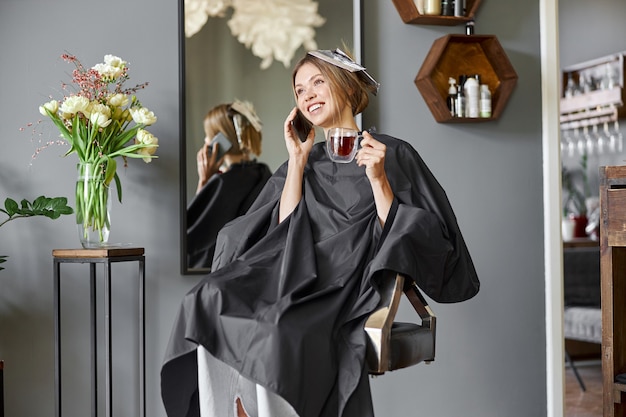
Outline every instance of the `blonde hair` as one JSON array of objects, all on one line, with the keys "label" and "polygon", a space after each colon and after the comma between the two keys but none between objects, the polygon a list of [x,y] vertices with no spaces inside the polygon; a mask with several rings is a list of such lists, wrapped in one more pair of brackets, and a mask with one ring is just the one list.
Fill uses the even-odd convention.
[{"label": "blonde hair", "polygon": [[302,66],[307,63],[311,63],[317,67],[324,78],[330,85],[330,92],[337,105],[342,105],[347,101],[350,105],[354,116],[364,111],[367,107],[369,103],[369,93],[375,93],[375,87],[368,83],[360,72],[350,72],[307,53],[295,66],[292,73],[292,87],[295,96],[295,78],[297,73]]},{"label": "blonde hair", "polygon": [[228,153],[234,155],[251,152],[257,156],[261,154],[262,148],[261,142],[262,138],[261,132],[256,130],[244,115],[242,118],[243,123],[241,135],[241,145],[239,142],[233,120],[233,116],[239,113],[232,109],[230,103],[217,105],[208,112],[204,120],[204,125],[207,136],[211,138],[220,132],[226,136],[233,146]]}]

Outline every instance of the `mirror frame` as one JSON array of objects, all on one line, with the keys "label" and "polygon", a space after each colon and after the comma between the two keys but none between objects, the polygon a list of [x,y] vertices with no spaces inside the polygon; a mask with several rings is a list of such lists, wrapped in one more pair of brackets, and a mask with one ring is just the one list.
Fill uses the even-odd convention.
[{"label": "mirror frame", "polygon": [[[187,208],[187,155],[186,108],[186,87],[185,78],[186,70],[185,39],[184,27],[185,21],[184,4],[184,0],[178,0],[178,10],[179,76],[179,158],[180,192],[179,196],[180,204],[180,265],[181,275],[199,275],[209,273],[208,269],[200,268],[196,269],[189,268],[187,264],[187,220],[185,215]],[[363,0],[351,0],[353,7],[353,53],[357,62],[361,62],[362,58],[362,4]],[[361,115],[358,115],[358,119],[359,124]]]}]

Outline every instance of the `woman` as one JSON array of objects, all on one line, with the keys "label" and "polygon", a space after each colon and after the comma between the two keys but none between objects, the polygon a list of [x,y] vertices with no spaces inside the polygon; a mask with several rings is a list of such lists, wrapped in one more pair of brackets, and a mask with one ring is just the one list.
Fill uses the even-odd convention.
[{"label": "woman", "polygon": [[365,132],[354,163],[338,164],[330,160],[323,143],[314,144],[314,132],[310,132],[301,140],[294,126],[298,110],[311,123],[325,131],[338,126],[358,129],[353,117],[367,106],[370,93],[376,93],[378,84],[342,51],[311,51],[296,65],[292,79],[297,105],[285,120],[284,133],[289,159],[272,177],[247,214],[226,226],[219,235],[214,262],[214,271],[186,295],[177,320],[162,371],[162,396],[169,416],[193,416],[198,385],[202,415],[266,417],[372,417],[373,413],[365,356],[366,346],[363,324],[380,299],[375,286],[381,271],[394,270],[414,280],[426,294],[438,302],[459,302],[475,296],[479,287],[477,276],[446,195],[414,149],[405,142],[388,136]]},{"label": "woman", "polygon": [[[187,211],[187,265],[191,268],[210,268],[218,232],[226,223],[246,212],[271,175],[269,168],[266,164],[257,162],[251,155],[261,155],[261,123],[251,104],[237,100],[233,103],[218,105],[209,111],[204,119],[205,143],[197,153],[198,185],[196,195],[189,205]],[[214,139],[219,137],[223,138],[221,142]]]}]

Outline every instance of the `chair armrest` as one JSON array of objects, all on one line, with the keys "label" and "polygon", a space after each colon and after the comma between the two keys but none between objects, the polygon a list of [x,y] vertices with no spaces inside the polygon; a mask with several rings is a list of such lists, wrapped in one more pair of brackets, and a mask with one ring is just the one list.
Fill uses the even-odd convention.
[{"label": "chair armrest", "polygon": [[415,282],[410,282],[405,286],[404,291],[411,304],[419,315],[422,321],[422,326],[429,329],[434,332],[436,329],[436,316],[421,293]]},{"label": "chair armrest", "polygon": [[367,320],[365,324],[365,331],[371,343],[373,353],[377,359],[377,369],[370,370],[379,373],[383,373],[388,370],[389,358],[389,348],[391,333],[393,322],[399,306],[400,300],[404,286],[404,277],[399,274],[385,272],[383,277],[380,282],[380,287],[381,299],[376,309]]},{"label": "chair armrest", "polygon": [[[406,280],[404,276],[390,271],[386,271],[379,282],[381,299],[375,311],[370,315],[365,324],[365,330],[369,343],[367,358],[369,373],[379,375],[397,368],[399,358],[407,359],[406,363],[414,364],[417,357],[429,364],[434,358],[435,346],[436,316],[428,305],[420,290],[414,282]],[[396,330],[394,338],[399,337],[396,341],[393,355],[398,357],[392,359],[392,328],[394,328],[394,320],[399,307],[401,297],[403,292],[421,319],[421,323],[413,326],[419,330],[415,339],[411,336],[411,343],[423,343],[424,335],[428,334],[428,347],[421,351],[423,355],[398,356],[399,341],[406,336],[405,330]]]}]

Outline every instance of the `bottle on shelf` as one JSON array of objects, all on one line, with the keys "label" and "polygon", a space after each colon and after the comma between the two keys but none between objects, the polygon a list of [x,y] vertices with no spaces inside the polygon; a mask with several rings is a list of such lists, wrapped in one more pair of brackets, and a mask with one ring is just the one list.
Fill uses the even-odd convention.
[{"label": "bottle on shelf", "polygon": [[480,118],[490,118],[492,113],[491,97],[491,93],[487,84],[480,84],[480,104],[479,102],[480,109]]},{"label": "bottle on shelf", "polygon": [[441,0],[424,0],[424,14],[429,15],[441,15]]},{"label": "bottle on shelf", "polygon": [[563,97],[569,98],[573,97],[579,93],[578,87],[574,81],[572,73],[568,73],[568,79],[565,92]]},{"label": "bottle on shelf", "polygon": [[424,6],[425,0],[414,0],[415,5],[419,14],[423,15],[424,13]]},{"label": "bottle on shelf", "polygon": [[593,89],[593,81],[591,76],[592,75],[582,71],[579,74],[579,92],[586,94],[590,93]]},{"label": "bottle on shelf", "polygon": [[476,79],[472,76],[467,78],[467,79],[464,85],[464,92],[466,99],[466,107],[465,116],[471,118],[479,118],[479,85]]},{"label": "bottle on shelf", "polygon": [[449,85],[450,83],[447,99],[447,105],[452,117],[456,117],[456,105],[457,93],[456,82],[455,78],[451,77],[449,77]]},{"label": "bottle on shelf", "polygon": [[467,75],[463,74],[459,76],[458,85],[457,83],[458,87],[456,88],[463,90],[464,86],[465,83],[467,79]]},{"label": "bottle on shelf", "polygon": [[459,81],[457,89],[457,95],[455,105],[456,112],[455,110],[456,117],[465,117],[466,107],[466,101],[464,91],[464,86],[467,77],[464,75],[459,76]]},{"label": "bottle on shelf", "polygon": [[454,16],[455,0],[441,0],[441,7],[442,15],[447,16]]},{"label": "bottle on shelf", "polygon": [[606,89],[613,89],[617,84],[618,86],[617,75],[615,69],[611,63],[605,63],[605,72],[601,79],[601,89],[605,90]]},{"label": "bottle on shelf", "polygon": [[455,0],[454,7],[454,16],[460,17],[464,17],[465,15],[465,0]]}]

